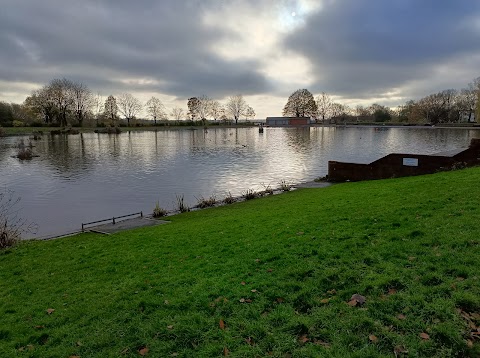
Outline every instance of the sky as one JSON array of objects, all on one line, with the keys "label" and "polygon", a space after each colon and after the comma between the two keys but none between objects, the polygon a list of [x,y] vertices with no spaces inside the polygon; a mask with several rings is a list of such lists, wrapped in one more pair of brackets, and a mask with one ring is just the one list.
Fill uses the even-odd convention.
[{"label": "sky", "polygon": [[338,102],[352,106],[376,103],[393,107],[445,89],[460,89],[480,75],[480,0],[127,0],[0,0],[0,100],[21,103],[32,92],[56,78],[66,78],[86,84],[92,91],[105,97],[128,92],[145,102],[152,96],[160,98],[169,111],[176,105],[185,109],[188,97],[205,95],[223,102],[230,96],[240,93],[255,110],[258,118],[280,115],[289,95],[297,89],[306,88],[315,95],[326,92]]}]

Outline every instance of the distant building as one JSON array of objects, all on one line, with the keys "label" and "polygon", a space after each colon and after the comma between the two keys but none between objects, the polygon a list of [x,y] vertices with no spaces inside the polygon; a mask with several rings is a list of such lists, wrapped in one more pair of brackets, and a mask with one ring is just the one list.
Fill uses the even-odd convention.
[{"label": "distant building", "polygon": [[303,126],[310,125],[312,120],[308,117],[267,117],[266,120],[266,125],[269,126],[273,127],[280,126]]}]

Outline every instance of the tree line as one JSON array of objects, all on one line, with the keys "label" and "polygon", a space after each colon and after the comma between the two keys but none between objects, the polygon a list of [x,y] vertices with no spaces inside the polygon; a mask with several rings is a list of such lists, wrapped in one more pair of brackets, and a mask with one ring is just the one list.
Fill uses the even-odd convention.
[{"label": "tree line", "polygon": [[412,123],[428,123],[432,124],[445,123],[472,122],[480,118],[480,76],[468,84],[466,88],[460,90],[450,89],[431,94],[418,100],[409,100],[403,105],[392,108],[375,103],[369,106],[358,105],[353,107],[338,102],[334,102],[331,96],[323,92],[315,98],[311,92],[306,89],[298,89],[290,95],[283,109],[283,116],[304,117],[309,117],[323,123],[327,120],[355,120],[380,122],[393,121]]},{"label": "tree line", "polygon": [[43,126],[75,126],[82,127],[87,120],[89,126],[113,125],[117,126],[122,118],[128,126],[137,123],[143,110],[147,113],[149,120],[153,120],[153,124],[157,126],[157,121],[172,119],[178,121],[182,120],[201,121],[204,125],[208,119],[228,121],[234,119],[236,124],[242,115],[245,119],[254,119],[256,114],[253,108],[249,106],[241,94],[230,96],[224,104],[205,95],[189,98],[187,102],[187,111],[176,105],[169,113],[161,100],[153,95],[145,104],[130,93],[123,93],[117,96],[110,95],[105,99],[99,94],[95,94],[84,84],[63,78],[53,80],[28,96],[22,104],[0,102],[0,125],[7,126],[21,126],[26,125]]},{"label": "tree line", "polygon": [[[234,120],[236,124],[240,118],[254,119],[256,115],[254,110],[245,100],[241,94],[231,96],[223,103],[205,95],[188,98],[187,103],[187,110],[177,106],[168,111],[160,99],[152,96],[145,104],[130,93],[123,93],[117,96],[110,95],[105,99],[99,93],[95,94],[84,84],[63,78],[54,80],[31,93],[22,104],[0,102],[0,126],[21,126],[25,125],[82,126],[86,120],[89,126],[119,125],[122,117],[128,126],[139,121],[143,109],[155,126],[159,120],[164,121],[170,119],[179,120],[201,121],[204,125],[208,119],[225,121]],[[388,121],[412,123],[429,123],[433,124],[444,123],[473,122],[480,118],[480,76],[459,90],[449,89],[432,94],[417,100],[410,100],[394,109],[375,103],[369,106],[358,105],[354,107],[334,101],[332,97],[324,91],[315,98],[308,89],[299,89],[290,95],[283,109],[283,116],[306,117],[314,118],[316,122],[335,121],[365,121],[384,122]]]}]

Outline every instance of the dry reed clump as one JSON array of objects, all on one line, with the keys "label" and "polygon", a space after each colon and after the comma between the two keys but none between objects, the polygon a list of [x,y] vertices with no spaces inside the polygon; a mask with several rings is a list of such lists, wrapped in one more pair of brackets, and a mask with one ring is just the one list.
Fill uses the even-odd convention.
[{"label": "dry reed clump", "polygon": [[224,199],[223,198],[223,203],[227,204],[231,204],[235,202],[237,200],[232,196],[231,192],[228,192],[228,193]]},{"label": "dry reed clump", "polygon": [[182,195],[177,195],[176,193],[177,209],[182,213],[190,211],[190,209],[186,203],[185,202],[183,193]]},{"label": "dry reed clump", "polygon": [[255,199],[258,195],[258,194],[255,190],[251,189],[248,189],[242,193],[242,197],[246,200],[250,200]]},{"label": "dry reed clump", "polygon": [[292,185],[288,183],[287,182],[286,180],[282,180],[279,182],[280,190],[281,190],[285,192],[287,192],[291,190]]},{"label": "dry reed clump", "polygon": [[168,212],[164,209],[159,206],[159,202],[157,201],[156,205],[153,210],[153,217],[155,218],[162,217],[166,216]]},{"label": "dry reed clump", "polygon": [[201,196],[199,198],[195,198],[197,199],[197,203],[196,207],[201,209],[215,206],[216,202],[217,204],[216,197],[213,195],[208,198],[205,198]]},{"label": "dry reed clump", "polygon": [[26,220],[19,217],[19,211],[18,204],[21,198],[16,198],[13,193],[13,191],[6,190],[0,191],[0,250],[14,246],[21,238],[22,234],[27,233],[35,233],[37,228],[36,224],[27,222]]},{"label": "dry reed clump", "polygon": [[16,146],[18,149],[16,157],[19,159],[24,160],[32,159],[34,157],[32,149],[33,145],[31,141],[29,141],[28,145],[25,145],[25,143],[23,139],[18,142],[17,142]]}]

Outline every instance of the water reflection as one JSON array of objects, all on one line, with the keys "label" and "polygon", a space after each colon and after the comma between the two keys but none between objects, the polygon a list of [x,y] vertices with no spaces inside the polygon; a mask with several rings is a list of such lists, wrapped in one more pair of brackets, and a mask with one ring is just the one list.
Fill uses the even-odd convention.
[{"label": "water reflection", "polygon": [[267,128],[261,135],[256,128],[213,128],[196,130],[133,132],[114,135],[91,133],[67,136],[45,136],[35,143],[34,152],[40,156],[30,161],[23,161],[10,157],[16,153],[13,146],[21,137],[0,138],[0,185],[13,190],[21,196],[24,215],[40,224],[40,235],[59,233],[78,228],[82,222],[139,211],[150,212],[157,199],[167,210],[175,207],[175,194],[183,194],[190,205],[196,204],[195,197],[215,195],[221,199],[230,191],[234,196],[249,188],[261,189],[263,185],[277,186],[280,180],[295,182],[311,180],[327,173],[328,160],[356,162],[369,162],[389,153],[434,153],[468,146],[471,138],[480,138],[480,131],[459,129],[362,128],[328,127],[311,128]]}]

